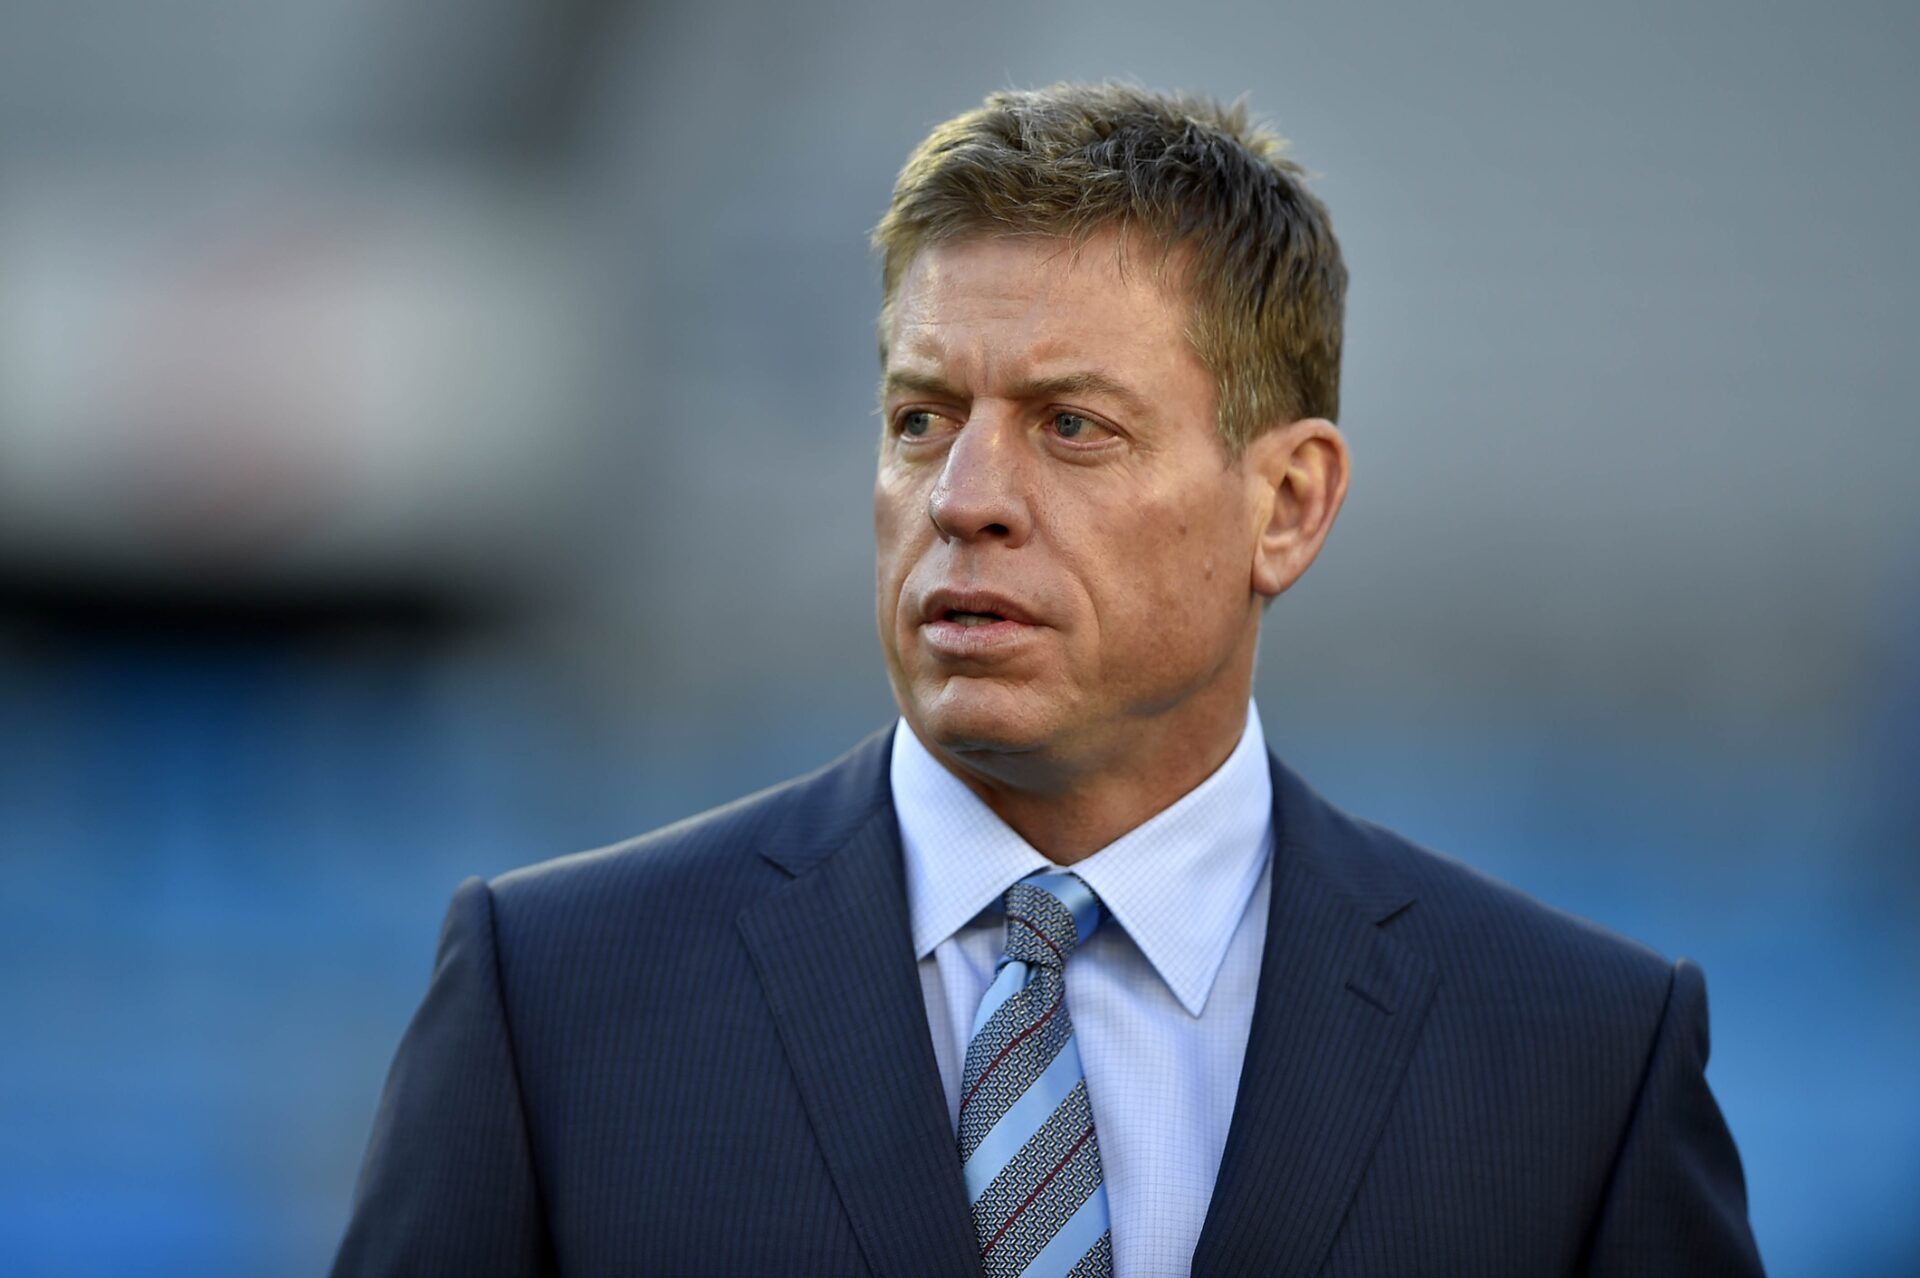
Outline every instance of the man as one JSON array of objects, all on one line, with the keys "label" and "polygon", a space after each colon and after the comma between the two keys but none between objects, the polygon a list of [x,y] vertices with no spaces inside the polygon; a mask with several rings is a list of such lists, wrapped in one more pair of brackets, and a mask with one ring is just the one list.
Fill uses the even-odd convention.
[{"label": "man", "polygon": [[908,161],[875,238],[883,257],[882,432],[875,489],[878,627],[901,722],[815,774],[626,844],[460,887],[452,902],[432,983],[390,1073],[336,1274],[670,1274],[1757,1274],[1737,1154],[1703,1078],[1708,1026],[1702,976],[1338,811],[1267,753],[1249,694],[1263,609],[1311,565],[1342,506],[1350,468],[1336,407],[1345,270],[1325,212],[1271,138],[1234,109],[1122,87],[1068,85],[1003,95],[935,130]]}]

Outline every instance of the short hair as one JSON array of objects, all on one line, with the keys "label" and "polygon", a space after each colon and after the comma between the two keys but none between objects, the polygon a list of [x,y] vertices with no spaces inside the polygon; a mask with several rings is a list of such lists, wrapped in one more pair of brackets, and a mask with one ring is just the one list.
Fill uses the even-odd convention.
[{"label": "short hair", "polygon": [[1109,226],[1145,231],[1164,254],[1181,251],[1192,312],[1186,330],[1195,351],[1213,375],[1219,392],[1218,430],[1232,457],[1267,427],[1305,417],[1336,418],[1346,273],[1327,210],[1303,185],[1303,168],[1282,156],[1286,140],[1250,121],[1244,100],[1226,106],[1205,97],[1106,82],[995,92],[981,106],[938,125],[912,153],[895,183],[889,208],[871,236],[882,258],[883,300],[880,323],[883,362],[892,302],[907,265],[928,245],[981,234],[1056,235],[1077,241]]}]

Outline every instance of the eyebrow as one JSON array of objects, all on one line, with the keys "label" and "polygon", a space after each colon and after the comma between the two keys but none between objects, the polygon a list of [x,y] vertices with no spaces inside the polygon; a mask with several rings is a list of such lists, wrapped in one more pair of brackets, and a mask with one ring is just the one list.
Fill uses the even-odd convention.
[{"label": "eyebrow", "polygon": [[[1145,414],[1148,410],[1147,401],[1135,391],[1111,376],[1094,370],[1082,370],[1019,383],[1009,389],[1008,396],[1018,400],[1037,400],[1089,394],[1105,395],[1118,401],[1134,413]],[[939,375],[902,370],[888,372],[883,381],[883,398],[909,391],[960,401],[967,397]]]}]

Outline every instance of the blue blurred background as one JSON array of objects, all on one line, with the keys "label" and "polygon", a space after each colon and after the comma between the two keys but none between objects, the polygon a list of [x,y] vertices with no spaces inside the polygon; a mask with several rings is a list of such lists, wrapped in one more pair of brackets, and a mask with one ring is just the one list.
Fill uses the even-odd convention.
[{"label": "blue blurred background", "polygon": [[1920,1273],[1920,623],[1919,11],[1909,4],[1298,5],[1081,0],[918,7],[571,0],[12,0],[0,13],[0,997],[0,1269],[9,1274],[298,1274],[322,1270],[339,1233],[387,1059],[426,982],[439,918],[457,881],[634,834],[821,762],[890,717],[870,607],[874,268],[863,243],[900,161],[926,128],[1000,86],[1115,75],[1251,99],[1317,175],[1353,268],[1344,405],[1357,482],[1323,563],[1271,613],[1257,689],[1273,744],[1335,800],[1707,969],[1715,1025],[1711,1079],[1744,1152],[1757,1237],[1776,1275]]}]

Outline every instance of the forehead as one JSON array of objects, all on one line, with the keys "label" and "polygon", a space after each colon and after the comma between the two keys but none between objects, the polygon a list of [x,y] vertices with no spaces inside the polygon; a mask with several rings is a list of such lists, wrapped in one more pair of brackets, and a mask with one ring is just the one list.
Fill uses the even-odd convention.
[{"label": "forehead", "polygon": [[1059,362],[1100,364],[1145,378],[1200,367],[1185,332],[1190,306],[1170,288],[1181,276],[1160,251],[1114,229],[1075,242],[1052,236],[977,236],[931,245],[919,251],[904,270],[890,308],[886,345],[888,365],[964,365],[980,373],[1026,374]]}]

